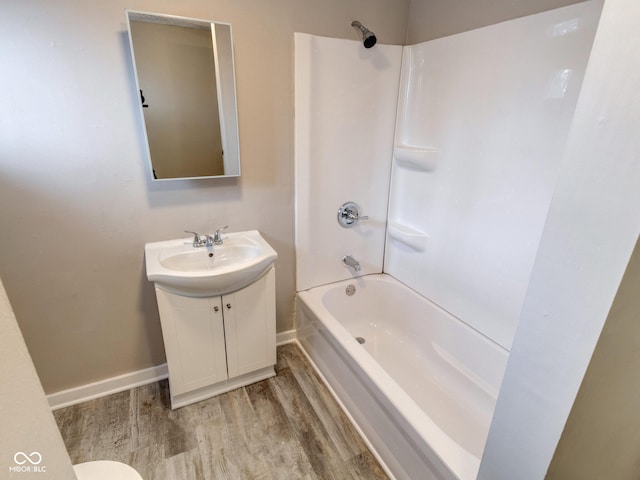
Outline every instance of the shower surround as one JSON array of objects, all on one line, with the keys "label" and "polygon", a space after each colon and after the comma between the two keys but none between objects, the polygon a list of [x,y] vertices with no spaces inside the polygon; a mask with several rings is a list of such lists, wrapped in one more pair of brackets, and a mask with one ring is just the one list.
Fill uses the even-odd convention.
[{"label": "shower surround", "polygon": [[590,2],[531,16],[405,48],[395,141],[384,270],[505,348],[510,349],[552,195],[598,21],[600,4]]},{"label": "shower surround", "polygon": [[[298,291],[374,273],[388,274],[451,314],[451,318],[491,340],[508,355],[538,248],[595,33],[602,3],[591,1],[404,48],[378,44],[369,51],[356,42],[296,34],[296,238]],[[482,455],[477,455],[474,469],[462,468],[438,451],[438,443],[425,439],[441,462],[438,478],[471,480],[476,476]],[[345,230],[336,221],[337,208],[346,201],[355,201],[370,219]],[[389,468],[400,463],[381,445],[369,438]],[[340,260],[349,253],[363,266],[359,273],[345,267]],[[313,359],[314,340],[302,341]],[[406,478],[406,472],[389,469],[396,478]],[[384,441],[384,432],[378,429],[377,436]],[[414,338],[430,345],[431,339]],[[480,435],[486,439],[488,426]],[[370,378],[362,381],[371,388]]]}]

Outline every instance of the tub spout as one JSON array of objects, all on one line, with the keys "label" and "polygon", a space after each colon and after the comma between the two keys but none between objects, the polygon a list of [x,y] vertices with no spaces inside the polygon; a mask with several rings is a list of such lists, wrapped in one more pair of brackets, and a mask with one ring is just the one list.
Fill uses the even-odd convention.
[{"label": "tub spout", "polygon": [[354,259],[351,255],[347,255],[342,258],[343,263],[348,266],[352,268],[357,272],[360,271],[361,267],[359,262]]}]

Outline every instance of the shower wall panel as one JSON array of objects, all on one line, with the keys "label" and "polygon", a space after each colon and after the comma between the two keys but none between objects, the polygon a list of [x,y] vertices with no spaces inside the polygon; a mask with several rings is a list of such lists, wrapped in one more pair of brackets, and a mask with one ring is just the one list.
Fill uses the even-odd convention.
[{"label": "shower wall panel", "polygon": [[510,348],[557,177],[560,162],[595,33],[602,3],[598,0],[583,3],[404,48],[389,211],[389,225],[383,269],[509,350]]},{"label": "shower wall panel", "polygon": [[[401,59],[401,47],[380,44],[366,50],[360,42],[295,33],[295,148],[297,291],[369,273],[380,273],[382,269],[390,174]],[[356,202],[361,208],[361,215],[369,217],[348,229],[338,225],[337,213],[340,206],[347,201]],[[345,266],[341,259],[350,253],[362,266],[359,272]]]}]

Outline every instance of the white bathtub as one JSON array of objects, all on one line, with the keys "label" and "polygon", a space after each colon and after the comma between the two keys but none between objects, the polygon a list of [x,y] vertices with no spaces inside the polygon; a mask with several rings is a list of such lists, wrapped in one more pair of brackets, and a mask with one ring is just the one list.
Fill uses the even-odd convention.
[{"label": "white bathtub", "polygon": [[[298,340],[321,372],[390,472],[397,479],[471,480],[476,478],[489,427],[508,356],[508,352],[390,276],[382,274],[367,276],[299,292],[297,304]],[[355,286],[355,294],[348,296],[345,289],[350,285]],[[355,337],[362,337],[366,343],[360,344]]]}]

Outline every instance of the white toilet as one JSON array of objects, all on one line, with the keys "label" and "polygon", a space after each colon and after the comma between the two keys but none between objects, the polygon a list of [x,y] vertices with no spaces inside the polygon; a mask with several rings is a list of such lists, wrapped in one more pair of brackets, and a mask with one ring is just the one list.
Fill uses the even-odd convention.
[{"label": "white toilet", "polygon": [[137,471],[129,465],[114,461],[91,461],[74,465],[74,470],[78,480],[143,480]]}]

